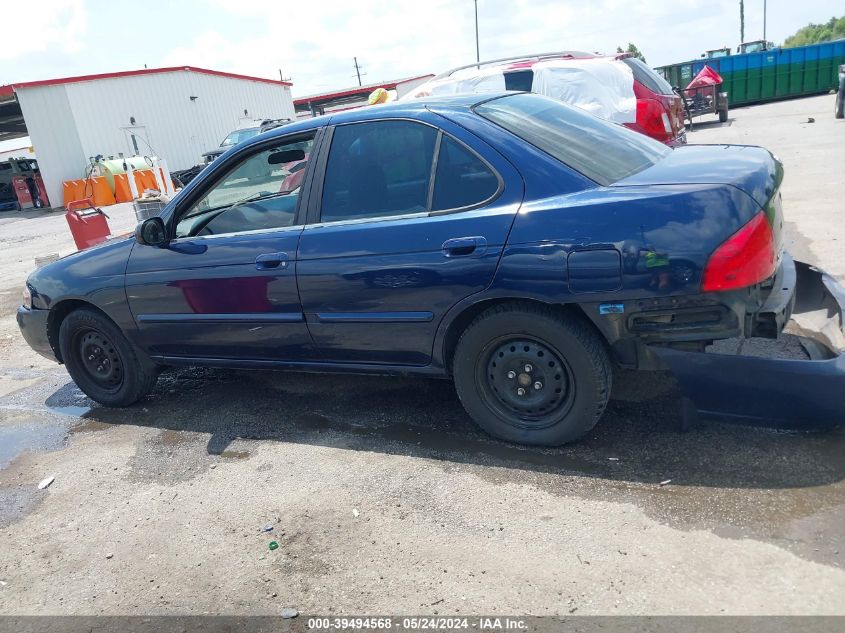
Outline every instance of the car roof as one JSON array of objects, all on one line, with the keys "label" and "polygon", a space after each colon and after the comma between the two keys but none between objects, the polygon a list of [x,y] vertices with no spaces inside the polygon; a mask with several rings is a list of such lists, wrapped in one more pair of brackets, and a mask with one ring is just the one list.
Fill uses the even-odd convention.
[{"label": "car roof", "polygon": [[432,81],[443,79],[451,76],[459,71],[477,69],[480,73],[482,68],[486,70],[491,69],[500,69],[504,72],[509,71],[513,72],[530,68],[541,61],[570,60],[606,57],[603,55],[582,51],[568,51],[551,52],[508,57],[478,62],[456,67],[436,75]]},{"label": "car roof", "polygon": [[444,96],[428,97],[358,108],[336,113],[330,113],[320,116],[294,122],[269,130],[255,138],[265,139],[277,136],[285,136],[318,128],[330,124],[342,124],[388,117],[413,117],[431,107],[436,107],[441,110],[452,111],[467,111],[477,104],[510,94],[518,94],[514,91],[502,91],[480,94],[460,94]]}]

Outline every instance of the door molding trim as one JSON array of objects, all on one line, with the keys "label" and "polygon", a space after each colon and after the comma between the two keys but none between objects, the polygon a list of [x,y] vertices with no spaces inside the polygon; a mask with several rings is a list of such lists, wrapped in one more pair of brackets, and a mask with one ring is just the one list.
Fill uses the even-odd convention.
[{"label": "door molding trim", "polygon": [[221,314],[142,314],[137,317],[138,323],[216,323],[291,323],[304,321],[304,314],[300,313],[243,313]]},{"label": "door molding trim", "polygon": [[314,361],[280,361],[276,360],[208,357],[195,357],[164,355],[151,355],[151,359],[166,365],[254,369],[261,368],[323,373],[327,372],[336,373],[352,373],[376,375],[424,375],[436,377],[446,377],[446,373],[443,368],[435,365],[406,365],[369,363]]},{"label": "door molding trim", "polygon": [[321,313],[313,313],[318,323],[397,323],[420,322],[431,322],[435,316],[432,312],[424,311],[419,312],[359,312],[343,313],[339,312]]}]

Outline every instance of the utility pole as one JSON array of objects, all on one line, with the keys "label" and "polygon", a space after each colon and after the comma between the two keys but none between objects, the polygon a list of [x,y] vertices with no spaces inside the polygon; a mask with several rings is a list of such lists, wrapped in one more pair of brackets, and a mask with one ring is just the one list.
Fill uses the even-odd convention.
[{"label": "utility pole", "polygon": [[478,9],[477,4],[478,0],[474,0],[475,12],[475,28],[476,50],[477,62],[480,62],[479,35],[478,24]]},{"label": "utility pole", "polygon": [[[763,0],[764,7],[763,8],[763,39],[766,43],[766,30],[767,8],[767,0]],[[764,45],[768,48],[767,44]]]},{"label": "utility pole", "polygon": [[740,40],[740,44],[744,43],[745,39],[744,34],[744,0],[740,0],[739,5],[740,3],[740,31],[741,35]]},{"label": "utility pole", "polygon": [[362,86],[361,75],[360,71],[361,69],[357,61],[357,57],[354,57],[354,65],[359,85],[359,87]]}]

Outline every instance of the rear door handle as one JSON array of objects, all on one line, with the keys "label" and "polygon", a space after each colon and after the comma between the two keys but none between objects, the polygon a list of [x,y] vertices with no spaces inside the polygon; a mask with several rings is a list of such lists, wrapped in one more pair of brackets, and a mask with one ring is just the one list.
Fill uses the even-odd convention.
[{"label": "rear door handle", "polygon": [[281,252],[274,253],[269,253],[258,255],[255,260],[256,269],[261,270],[280,268],[286,268],[288,265],[289,258],[287,253]]},{"label": "rear door handle", "polygon": [[449,239],[444,242],[442,246],[442,251],[445,257],[451,258],[471,256],[476,257],[481,255],[486,251],[487,243],[486,238],[479,236],[465,237]]}]

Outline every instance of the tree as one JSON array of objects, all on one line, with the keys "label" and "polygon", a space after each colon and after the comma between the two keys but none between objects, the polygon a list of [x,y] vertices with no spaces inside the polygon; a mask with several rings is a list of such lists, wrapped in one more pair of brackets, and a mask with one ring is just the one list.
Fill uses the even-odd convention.
[{"label": "tree", "polygon": [[629,42],[626,50],[624,50],[618,46],[616,53],[633,53],[634,58],[640,59],[643,63],[647,63],[645,58],[635,44]]},{"label": "tree", "polygon": [[822,24],[815,24],[811,23],[785,39],[783,47],[795,47],[829,41],[842,38],[845,38],[845,16],[839,18],[833,17],[826,23]]}]

